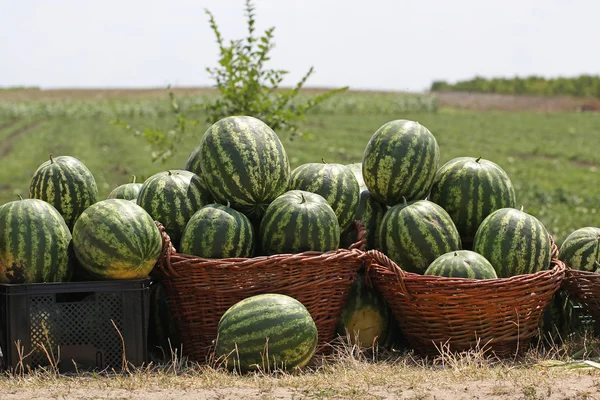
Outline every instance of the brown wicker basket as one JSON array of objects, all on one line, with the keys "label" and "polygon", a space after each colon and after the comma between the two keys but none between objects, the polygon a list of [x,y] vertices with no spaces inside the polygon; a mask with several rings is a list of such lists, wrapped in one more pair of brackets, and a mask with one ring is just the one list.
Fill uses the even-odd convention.
[{"label": "brown wicker basket", "polygon": [[380,251],[372,250],[365,253],[370,280],[383,295],[390,306],[399,326],[413,349],[420,355],[438,355],[442,350],[455,352],[475,349],[501,357],[515,356],[527,348],[533,336],[537,334],[539,321],[546,307],[559,287],[565,273],[565,265],[553,257],[551,269],[515,277],[481,280],[427,276],[405,272]]},{"label": "brown wicker basket", "polygon": [[217,332],[218,321],[228,308],[247,297],[265,293],[276,293],[288,295],[303,303],[313,318],[317,327],[319,339],[318,352],[327,352],[330,347],[325,345],[336,338],[336,325],[350,289],[358,271],[363,265],[365,253],[363,249],[366,242],[364,226],[357,220],[353,228],[358,230],[357,242],[348,249],[341,249],[325,253],[317,252],[306,252],[298,254],[283,254],[250,258],[209,259],[176,253],[161,224],[157,224],[163,236],[163,255],[152,273],[164,280],[167,297],[183,343],[183,352],[190,360],[202,363],[208,361]]},{"label": "brown wicker basket", "polygon": [[568,265],[562,285],[562,289],[570,299],[581,305],[592,317],[596,322],[596,326],[600,325],[600,273],[584,271],[568,268]]}]

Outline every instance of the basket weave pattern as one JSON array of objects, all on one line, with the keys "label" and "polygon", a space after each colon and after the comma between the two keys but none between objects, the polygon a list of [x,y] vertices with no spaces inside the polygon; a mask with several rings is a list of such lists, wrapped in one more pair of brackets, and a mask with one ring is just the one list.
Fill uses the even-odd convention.
[{"label": "basket weave pattern", "polygon": [[580,304],[591,314],[595,321],[600,321],[600,273],[583,271],[567,268],[564,281],[563,280],[562,288],[567,294],[570,299]]},{"label": "basket weave pattern", "polygon": [[153,272],[163,279],[169,304],[179,329],[183,345],[183,353],[193,361],[206,362],[217,335],[218,322],[227,309],[236,303],[250,296],[267,293],[284,294],[295,298],[307,308],[315,322],[319,338],[318,351],[327,351],[327,344],[336,338],[336,324],[358,270],[362,267],[365,254],[362,250],[366,242],[364,228],[361,223],[357,222],[358,236],[357,242],[349,248],[325,253],[317,252],[306,252],[298,254],[284,254],[247,258],[207,259],[175,252],[167,235],[161,225],[157,223],[162,234],[164,247],[161,259]]},{"label": "basket weave pattern", "polygon": [[538,331],[538,324],[544,310],[560,286],[565,273],[565,265],[553,257],[551,269],[534,273],[505,278],[482,280],[428,276],[405,272],[380,251],[372,250],[366,253],[370,280],[381,293],[390,306],[400,328],[415,351],[421,355],[437,355],[441,349],[453,351],[463,351],[471,349],[479,349],[487,353],[491,352],[500,357],[515,356],[527,348],[532,338]]}]

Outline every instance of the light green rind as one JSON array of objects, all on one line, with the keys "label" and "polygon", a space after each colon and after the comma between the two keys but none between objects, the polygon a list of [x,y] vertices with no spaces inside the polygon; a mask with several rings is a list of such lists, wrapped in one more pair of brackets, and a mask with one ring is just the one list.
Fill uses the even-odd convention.
[{"label": "light green rind", "polygon": [[57,156],[41,164],[35,172],[31,180],[29,190],[30,198],[43,200],[53,205],[63,217],[70,230],[79,216],[84,210],[97,201],[98,191],[94,177],[88,168],[79,160],[70,156]]},{"label": "light green rind", "polygon": [[386,212],[381,223],[380,234],[380,250],[405,270],[422,274],[435,259],[445,253],[461,249],[461,243],[459,234],[452,220],[446,211],[438,205],[425,199],[401,204],[392,207]]},{"label": "light green rind", "polygon": [[355,177],[359,186],[360,193],[361,192],[368,189],[367,188],[363,178],[362,171],[362,163],[358,162],[360,163],[355,163],[347,164],[346,166],[351,170]]},{"label": "light green rind", "polygon": [[551,256],[551,242],[549,234],[543,224],[535,217],[522,211],[512,208],[502,208],[491,213],[481,224],[476,233],[473,246],[473,250],[482,255],[492,264],[498,276],[502,278],[531,273],[546,269],[550,266]]},{"label": "light green rind", "polygon": [[230,203],[231,207],[246,214],[252,220],[260,219],[268,205],[276,198],[288,190],[290,175],[289,160],[281,142],[273,130],[259,119],[247,116],[234,116],[221,119],[212,125],[203,136],[200,146],[200,165],[206,185],[217,202],[223,204]]},{"label": "light green rind", "polygon": [[436,203],[446,210],[454,222],[460,234],[463,245],[472,245],[475,234],[480,224],[489,214],[498,209],[509,207],[514,208],[516,200],[513,185],[505,171],[492,161],[470,157],[459,157],[446,162],[437,172],[428,199]]},{"label": "light green rind", "polygon": [[559,259],[564,262],[569,267],[573,269],[585,271],[599,272],[600,264],[600,228],[594,227],[583,227],[572,232],[563,242],[559,250]]},{"label": "light green rind", "polygon": [[401,203],[405,197],[408,201],[424,199],[429,192],[439,163],[439,148],[436,140],[429,130],[417,122],[405,120],[394,120],[385,124],[374,133],[367,144],[362,161],[363,168],[362,170],[364,181],[372,196],[378,201],[391,206]]},{"label": "light green rind", "polygon": [[[365,189],[361,193],[358,207],[355,219],[362,222],[366,231],[366,241],[365,250],[376,249],[379,247],[379,233],[381,222],[388,208],[383,204],[378,202],[371,197],[369,191]],[[358,238],[358,231],[351,226],[342,233],[340,241],[340,247],[347,248],[356,242]]]},{"label": "light green rind", "polygon": [[0,282],[13,284],[24,283],[62,282],[69,281],[72,274],[72,265],[70,257],[71,234],[62,216],[50,203],[37,199],[27,199],[9,202],[0,207]]},{"label": "light green rind", "polygon": [[114,199],[137,200],[137,198],[141,189],[142,185],[141,183],[127,183],[129,184],[124,184],[117,187],[110,192],[107,199]]},{"label": "light green rind", "polygon": [[181,239],[180,252],[206,258],[223,258],[252,257],[254,249],[254,234],[251,222],[245,215],[229,207],[217,204],[211,204],[203,207],[192,216],[185,228]]},{"label": "light green rind", "polygon": [[359,201],[359,185],[352,171],[346,166],[339,164],[313,163],[307,163],[299,166],[291,172],[290,186],[290,190],[302,190],[318,194],[325,198],[334,211],[338,219],[339,225],[341,230],[348,228],[355,219]]},{"label": "light green rind", "polygon": [[175,247],[178,248],[185,227],[192,215],[205,205],[213,202],[212,198],[205,188],[200,178],[192,172],[184,170],[171,170],[158,173],[146,179],[137,198],[137,204],[147,211],[153,219],[160,222],[164,227]]},{"label": "light green rind", "polygon": [[308,251],[317,251],[324,252],[337,249],[339,245],[340,231],[338,220],[333,210],[323,197],[314,193],[297,190],[291,190],[278,197],[268,207],[260,224],[259,235],[263,255],[298,253]]},{"label": "light green rind", "polygon": [[109,199],[98,202],[84,211],[76,223],[73,232],[73,247],[77,258],[81,265],[89,271],[92,275],[106,279],[139,279],[147,277],[160,256],[162,248],[162,237],[151,216],[142,208],[129,200],[119,199]]},{"label": "light green rind", "polygon": [[498,277],[494,268],[485,257],[475,252],[468,250],[456,250],[442,255],[432,262],[423,275],[433,275],[437,276],[461,278],[480,279],[493,279]]},{"label": "light green rind", "polygon": [[224,313],[219,322],[216,349],[217,357],[227,358],[227,367],[231,369],[239,369],[245,372],[259,367],[263,369],[285,368],[290,369],[303,367],[310,361],[316,349],[318,334],[315,324],[310,314],[302,304],[291,297],[279,294],[264,294],[250,297],[235,304]]}]

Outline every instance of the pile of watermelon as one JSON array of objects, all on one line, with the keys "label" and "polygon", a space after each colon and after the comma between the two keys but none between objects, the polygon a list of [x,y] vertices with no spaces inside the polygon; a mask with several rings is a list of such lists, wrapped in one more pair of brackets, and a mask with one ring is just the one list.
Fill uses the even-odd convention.
[{"label": "pile of watermelon", "polygon": [[[367,142],[362,161],[346,165],[315,160],[291,170],[288,155],[276,133],[261,120],[248,116],[231,116],[212,124],[182,168],[159,172],[140,183],[122,184],[101,201],[92,172],[80,161],[70,156],[51,157],[40,165],[31,180],[29,198],[16,200],[0,207],[0,281],[4,283],[66,282],[72,279],[132,279],[148,277],[162,252],[162,237],[154,221],[161,222],[178,252],[206,258],[243,258],[314,251],[326,252],[349,246],[358,239],[352,222],[362,220],[367,236],[366,248],[381,250],[406,271],[422,274],[478,279],[491,279],[533,273],[550,267],[551,237],[539,219],[516,207],[515,191],[507,174],[497,163],[472,155],[456,158],[439,167],[440,151],[435,137],[426,127],[414,121],[393,120],[380,127]],[[340,318],[339,333],[348,333],[365,346],[389,337],[390,313],[381,296],[368,286],[360,275]],[[575,239],[585,250],[585,269],[598,269],[598,231],[586,231]],[[290,364],[303,364],[309,351]],[[303,337],[309,350],[313,338]],[[232,311],[231,320],[240,317]]]}]

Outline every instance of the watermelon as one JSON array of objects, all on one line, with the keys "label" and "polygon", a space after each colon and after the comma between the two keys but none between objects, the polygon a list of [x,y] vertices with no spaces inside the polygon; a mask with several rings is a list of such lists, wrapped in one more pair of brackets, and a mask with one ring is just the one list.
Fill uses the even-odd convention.
[{"label": "watermelon", "polygon": [[225,204],[230,203],[231,207],[246,214],[252,219],[260,219],[269,204],[276,198],[288,190],[290,175],[290,167],[287,154],[275,132],[261,120],[248,116],[231,116],[219,120],[208,129],[202,138],[199,151],[200,165],[204,180],[217,203]]},{"label": "watermelon", "polygon": [[176,323],[167,300],[164,283],[160,281],[153,280],[150,287],[149,319],[148,330],[148,349],[151,354],[158,358],[164,358],[166,362],[171,360],[171,350],[175,351],[179,349],[181,345],[181,341],[179,333],[177,329]]},{"label": "watermelon", "polygon": [[160,222],[164,227],[174,246],[179,249],[180,240],[186,226],[192,215],[205,205],[214,202],[205,188],[200,178],[192,172],[184,170],[171,170],[157,173],[146,179],[140,190],[137,200],[137,204],[147,211],[153,219]]},{"label": "watermelon", "polygon": [[401,203],[404,197],[407,201],[424,199],[429,192],[439,163],[439,147],[433,134],[425,127],[416,122],[405,120],[394,120],[385,124],[372,135],[365,149],[362,162],[362,172],[365,184],[375,200],[391,206]]},{"label": "watermelon", "polygon": [[482,255],[492,264],[497,274],[501,278],[533,273],[546,269],[550,266],[551,256],[551,239],[545,227],[536,217],[517,209],[511,208],[503,208],[493,212],[487,217],[482,222],[475,235],[473,250]]},{"label": "watermelon", "polygon": [[382,220],[380,230],[380,250],[406,271],[422,274],[435,259],[448,252],[461,249],[460,236],[452,220],[446,211],[438,205],[428,200],[419,200],[393,206],[387,211]]},{"label": "watermelon", "polygon": [[130,200],[137,200],[142,184],[140,183],[136,183],[136,179],[135,174],[131,183],[123,184],[117,187],[110,192],[107,198],[110,199],[116,198]]},{"label": "watermelon", "polygon": [[70,156],[61,156],[55,157],[51,155],[50,160],[43,163],[36,170],[31,180],[29,190],[30,198],[43,200],[53,205],[63,217],[70,230],[79,216],[84,210],[97,201],[98,191],[94,177],[88,168],[79,160]]},{"label": "watermelon", "polygon": [[359,186],[359,189],[361,192],[367,189],[366,185],[365,185],[362,173],[362,163],[352,163],[345,165],[351,170],[355,177]]},{"label": "watermelon", "polygon": [[105,279],[139,279],[147,277],[159,258],[162,248],[162,237],[151,216],[141,207],[130,201],[122,199],[108,199],[96,203],[85,210],[75,224],[73,231],[73,246],[75,255],[81,266],[89,271],[92,275]]},{"label": "watermelon", "polygon": [[266,255],[297,253],[308,251],[317,251],[324,252],[337,249],[339,245],[340,235],[340,230],[337,217],[327,201],[320,195],[305,191],[291,190],[278,197],[269,205],[261,221],[259,232],[260,241],[262,248],[262,253]]},{"label": "watermelon", "polygon": [[337,333],[342,336],[349,335],[351,343],[360,347],[372,347],[387,340],[390,320],[389,310],[387,304],[380,293],[375,289],[367,284],[365,280],[365,272],[363,268],[358,273],[356,278],[352,285],[345,305],[340,315],[340,321],[337,326]]},{"label": "watermelon", "polygon": [[477,229],[483,220],[492,212],[500,208],[515,207],[515,193],[512,183],[507,174],[501,167],[491,161],[479,158],[465,157],[458,157],[447,162],[439,169],[434,179],[430,194],[428,199],[438,204],[448,212],[460,233],[463,247],[471,247]]},{"label": "watermelon", "polygon": [[62,216],[50,203],[37,199],[21,199],[4,204],[0,209],[0,282],[13,284],[26,283],[61,282],[68,281],[72,274],[72,267],[70,254],[71,234]]},{"label": "watermelon", "polygon": [[560,247],[559,252],[559,259],[565,263],[569,267],[573,269],[585,271],[600,272],[600,228],[594,227],[583,227],[569,234]]},{"label": "watermelon", "polygon": [[244,214],[224,205],[211,204],[203,207],[193,215],[185,227],[181,241],[180,252],[206,258],[235,258],[242,257],[247,258],[252,257],[254,246],[254,234],[251,222]]},{"label": "watermelon", "polygon": [[302,303],[291,297],[279,294],[262,294],[247,298],[230,307],[222,316],[218,325],[218,336],[216,346],[216,355],[224,359],[228,368],[244,372],[259,369],[266,371],[274,369],[288,369],[301,368],[309,362],[315,353],[318,337],[317,328],[310,314]]},{"label": "watermelon", "polygon": [[423,275],[431,275],[455,278],[484,279],[493,279],[498,277],[494,268],[485,257],[475,252],[468,250],[456,250],[442,255],[433,261]]},{"label": "watermelon", "polygon": [[[365,250],[377,249],[379,245],[379,231],[382,219],[388,209],[385,205],[374,200],[371,196],[369,191],[365,189],[360,194],[359,204],[355,218],[363,223],[366,231],[366,243]],[[340,247],[347,248],[357,241],[357,230],[351,226],[343,232],[340,241]]]},{"label": "watermelon", "polygon": [[347,166],[340,164],[316,163],[307,163],[299,166],[291,172],[290,190],[303,190],[318,194],[327,200],[337,216],[339,224],[341,230],[348,228],[355,219],[359,201],[359,188],[358,183],[353,173]]}]

